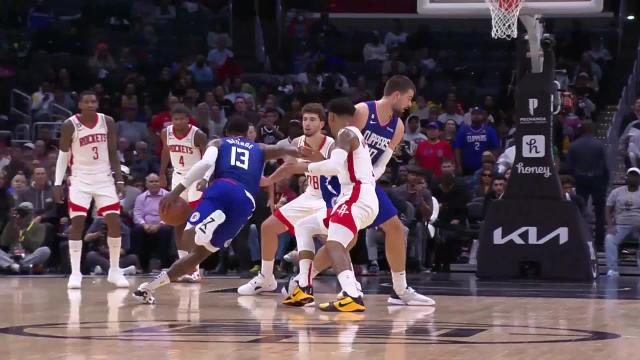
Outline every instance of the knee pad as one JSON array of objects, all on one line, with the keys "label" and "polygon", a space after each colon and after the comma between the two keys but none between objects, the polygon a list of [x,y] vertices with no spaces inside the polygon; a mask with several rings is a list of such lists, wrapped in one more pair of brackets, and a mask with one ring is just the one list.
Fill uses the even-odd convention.
[{"label": "knee pad", "polygon": [[334,223],[330,223],[328,233],[328,241],[334,241],[338,242],[343,245],[346,249],[353,239],[355,234],[350,230],[346,227],[340,224]]},{"label": "knee pad", "polygon": [[219,225],[225,221],[226,216],[221,210],[217,210],[205,218],[202,222],[195,226],[195,243],[199,245],[208,244],[212,238],[214,232]]}]

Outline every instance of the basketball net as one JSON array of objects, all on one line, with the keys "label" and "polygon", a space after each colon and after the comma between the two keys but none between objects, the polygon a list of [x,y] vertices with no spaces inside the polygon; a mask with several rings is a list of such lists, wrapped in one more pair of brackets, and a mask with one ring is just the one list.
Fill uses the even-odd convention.
[{"label": "basketball net", "polygon": [[492,37],[496,39],[501,38],[509,40],[517,37],[517,27],[519,13],[525,1],[526,0],[485,0],[489,6],[492,19]]}]

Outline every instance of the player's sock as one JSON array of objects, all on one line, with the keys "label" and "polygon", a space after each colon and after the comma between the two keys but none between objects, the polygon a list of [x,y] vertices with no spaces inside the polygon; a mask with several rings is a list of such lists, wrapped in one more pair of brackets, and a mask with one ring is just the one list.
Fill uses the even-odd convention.
[{"label": "player's sock", "polygon": [[313,265],[313,260],[309,259],[300,259],[299,262],[300,273],[299,280],[299,285],[302,287],[309,287],[312,283],[311,273]]},{"label": "player's sock", "polygon": [[181,258],[185,257],[190,252],[183,250],[178,250],[178,257]]},{"label": "player's sock", "polygon": [[168,284],[170,283],[170,279],[168,275],[165,271],[163,271],[151,281],[152,282],[147,283],[146,287],[147,289],[152,291],[158,288]]},{"label": "player's sock", "polygon": [[274,277],[273,272],[274,264],[274,260],[269,261],[267,260],[262,260],[261,263],[261,268],[260,272],[266,279],[270,279]]},{"label": "player's sock", "polygon": [[345,270],[338,274],[338,279],[343,290],[350,296],[354,298],[358,297],[359,293],[357,289],[355,274],[352,270]]},{"label": "player's sock", "polygon": [[112,237],[107,237],[107,241],[109,250],[110,269],[119,269],[119,263],[121,247],[121,238],[119,237],[116,238]]},{"label": "player's sock", "polygon": [[392,272],[392,276],[393,288],[397,295],[398,294],[403,294],[407,287],[406,274],[405,270],[401,272]]},{"label": "player's sock", "polygon": [[69,252],[72,271],[72,274],[76,274],[80,275],[81,273],[80,269],[82,249],[82,240],[69,240],[68,244],[69,248]]}]

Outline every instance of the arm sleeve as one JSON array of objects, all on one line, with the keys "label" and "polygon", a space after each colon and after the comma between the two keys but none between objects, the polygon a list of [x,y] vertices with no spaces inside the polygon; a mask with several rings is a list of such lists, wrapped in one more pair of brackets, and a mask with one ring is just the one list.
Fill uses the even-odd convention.
[{"label": "arm sleeve", "polygon": [[373,167],[374,174],[376,180],[380,178],[384,173],[386,169],[386,167],[389,161],[393,155],[393,150],[389,148],[387,148],[381,156]]},{"label": "arm sleeve", "polygon": [[68,166],[69,158],[69,152],[58,151],[59,152],[56,164],[55,177],[54,185],[62,185],[66,171]]},{"label": "arm sleeve", "polygon": [[334,149],[329,159],[316,163],[312,163],[308,165],[308,169],[309,173],[316,175],[333,176],[338,174],[340,168],[343,167],[347,159],[348,154],[345,150],[341,149]]},{"label": "arm sleeve", "polygon": [[214,171],[218,153],[218,149],[214,146],[209,146],[205,152],[202,159],[195,164],[187,173],[184,178],[181,184],[186,188],[190,186],[195,182],[203,178],[209,170],[211,174]]}]

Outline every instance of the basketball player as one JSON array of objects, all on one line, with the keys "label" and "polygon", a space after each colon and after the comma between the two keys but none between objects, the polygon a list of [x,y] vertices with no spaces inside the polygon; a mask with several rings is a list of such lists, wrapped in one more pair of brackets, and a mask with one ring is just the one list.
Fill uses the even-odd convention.
[{"label": "basketball player", "polygon": [[251,216],[255,208],[255,197],[260,188],[260,182],[265,162],[285,156],[298,157],[302,151],[292,145],[267,145],[254,143],[246,138],[249,126],[245,118],[237,116],[231,118],[227,124],[227,137],[212,141],[201,160],[188,171],[181,183],[162,199],[160,206],[161,213],[171,210],[181,193],[203,177],[209,168],[214,167],[214,181],[206,190],[201,201],[191,216],[183,235],[188,242],[194,242],[197,246],[187,255],[177,260],[167,272],[163,272],[149,283],[143,283],[133,295],[144,303],[154,303],[152,292],[156,289],[178,279],[179,277],[189,273],[211,254],[223,247],[227,247]]},{"label": "basketball player", "polygon": [[300,261],[300,273],[298,285],[284,302],[285,305],[298,306],[306,306],[314,303],[311,275],[315,250],[313,235],[326,234],[328,239],[324,246],[329,256],[343,291],[339,300],[319,305],[320,310],[334,312],[360,312],[365,310],[361,292],[358,288],[348,251],[349,244],[353,242],[359,230],[366,228],[374,221],[378,212],[378,200],[376,196],[374,172],[367,144],[359,129],[349,125],[356,110],[349,98],[333,99],[328,106],[329,125],[335,139],[335,146],[329,159],[314,163],[303,163],[292,165],[296,170],[307,172],[313,175],[338,176],[342,188],[334,208],[328,216],[326,211],[321,211],[298,222],[295,229]]},{"label": "basketball player", "polygon": [[98,214],[104,216],[107,226],[107,237],[110,265],[107,280],[119,287],[128,287],[129,283],[123,275],[119,265],[121,246],[120,219],[120,199],[118,194],[123,194],[124,184],[116,151],[117,138],[114,120],[110,117],[97,112],[98,104],[96,94],[90,91],[85,91],[79,95],[79,105],[80,113],[69,118],[63,123],[59,142],[59,153],[56,165],[55,179],[53,191],[56,202],[62,203],[62,184],[67,168],[71,167],[68,203],[71,224],[69,234],[69,251],[72,271],[68,283],[68,288],[76,289],[81,287],[82,277],[80,267],[82,248],[82,237],[86,215],[92,200],[94,199]]},{"label": "basketball player", "polygon": [[[412,98],[415,93],[415,86],[409,78],[401,75],[394,75],[386,82],[383,98],[377,101],[370,101],[357,104],[352,125],[361,130],[369,148],[376,180],[383,174],[396,146],[402,141],[404,133],[404,124],[399,119],[399,115],[411,105]],[[388,196],[381,187],[377,184],[376,193],[379,204],[379,212],[370,227],[379,227],[385,234],[385,247],[387,259],[392,273],[393,291],[388,299],[388,303],[395,305],[428,306],[434,305],[435,301],[418,293],[407,285],[405,268],[406,264],[406,237],[403,225],[398,217],[398,213]],[[325,251],[322,247],[315,256],[311,278],[329,267],[330,260]]]},{"label": "basketball player", "polygon": [[[163,149],[161,154],[160,185],[165,188],[167,187],[166,173],[169,161],[173,169],[171,188],[174,189],[181,183],[189,169],[201,159],[207,145],[207,135],[189,122],[190,111],[183,105],[175,105],[171,111],[171,125],[161,131],[161,138]],[[174,227],[176,243],[179,258],[186,256],[193,245],[184,243],[182,235],[186,223]],[[202,195],[197,189],[197,184],[194,183],[179,196],[189,203],[190,208],[195,208]],[[191,282],[196,282],[200,280],[200,274],[197,268],[194,273],[180,280]]]},{"label": "basketball player", "polygon": [[[321,190],[327,180],[325,177],[311,174],[305,173],[308,183],[307,188],[303,194],[285,205],[271,215],[261,226],[261,249],[262,261],[261,272],[246,284],[238,288],[238,294],[243,295],[255,295],[259,293],[272,291],[277,288],[277,283],[273,274],[274,259],[278,243],[278,236],[286,231],[294,235],[294,226],[300,220],[325,209],[326,207]],[[302,109],[302,122],[304,135],[294,139],[291,143],[299,147],[308,147],[320,153],[325,160],[328,156],[329,150],[335,141],[321,132],[325,124],[325,114],[323,106],[318,103],[308,103]],[[271,176],[271,180],[279,178],[279,174],[285,167],[281,167]],[[284,163],[291,164],[299,160],[290,158]]]}]

